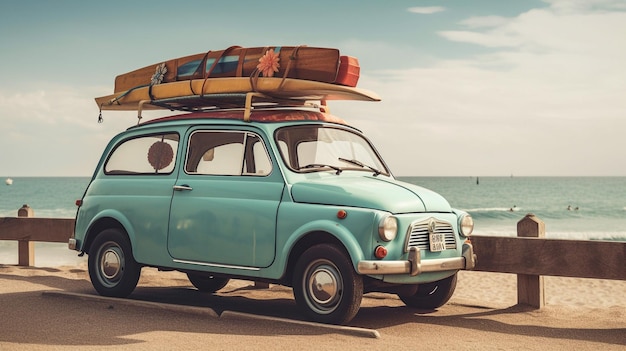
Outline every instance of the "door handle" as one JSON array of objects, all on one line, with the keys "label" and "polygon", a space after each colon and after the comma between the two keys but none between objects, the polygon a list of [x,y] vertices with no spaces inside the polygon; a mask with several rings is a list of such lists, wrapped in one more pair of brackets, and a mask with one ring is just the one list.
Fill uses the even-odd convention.
[{"label": "door handle", "polygon": [[194,190],[189,185],[185,184],[181,185],[174,185],[173,188],[176,191],[187,191]]}]

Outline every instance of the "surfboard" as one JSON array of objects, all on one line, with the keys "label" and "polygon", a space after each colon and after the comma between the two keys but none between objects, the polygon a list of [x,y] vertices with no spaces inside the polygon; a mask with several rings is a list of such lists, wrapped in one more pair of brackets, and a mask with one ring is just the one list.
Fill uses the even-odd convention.
[{"label": "surfboard", "polygon": [[96,102],[101,110],[121,110],[126,111],[146,109],[163,109],[196,110],[213,107],[243,107],[248,105],[252,99],[261,102],[270,102],[301,103],[309,101],[344,100],[367,101],[380,101],[380,97],[375,93],[365,89],[315,81],[289,78],[241,77],[224,77],[171,82],[137,87],[121,92],[96,98]]},{"label": "surfboard", "polygon": [[249,77],[254,76],[292,78],[324,82],[356,87],[360,70],[358,60],[353,57],[341,55],[338,49],[303,46],[283,46],[253,47],[247,48],[236,46],[232,46],[226,49],[207,52],[168,60],[119,75],[115,79],[114,92],[122,92],[138,86],[153,84],[155,80],[161,83],[167,83],[186,80],[227,77]]}]

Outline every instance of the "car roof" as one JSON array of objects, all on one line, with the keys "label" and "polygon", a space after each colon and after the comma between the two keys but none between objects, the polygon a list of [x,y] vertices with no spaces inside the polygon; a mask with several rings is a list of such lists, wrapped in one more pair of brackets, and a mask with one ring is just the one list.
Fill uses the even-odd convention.
[{"label": "car roof", "polygon": [[[250,113],[249,122],[273,123],[284,122],[313,121],[334,123],[348,125],[344,120],[328,113],[309,109],[298,109],[291,108],[287,109],[268,109],[254,110]],[[202,120],[203,123],[209,120],[237,120],[244,121],[244,109],[235,109],[223,110],[199,112],[194,112],[162,117],[146,121],[139,124],[135,127],[178,121],[187,121],[191,123]]]}]

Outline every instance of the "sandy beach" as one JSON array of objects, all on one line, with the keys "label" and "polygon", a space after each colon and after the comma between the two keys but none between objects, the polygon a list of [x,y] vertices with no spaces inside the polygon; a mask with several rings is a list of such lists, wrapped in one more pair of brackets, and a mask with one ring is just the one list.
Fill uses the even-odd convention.
[{"label": "sandy beach", "polygon": [[[0,350],[192,350],[367,350],[376,349],[413,350],[424,348],[443,350],[623,350],[626,345],[626,281],[617,281],[571,278],[545,277],[546,308],[538,310],[516,305],[516,276],[511,274],[478,272],[460,272],[456,293],[448,304],[435,311],[418,311],[406,308],[395,295],[373,293],[365,296],[359,313],[350,326],[375,330],[380,337],[374,338],[305,323],[289,323],[283,319],[302,320],[295,307],[291,289],[273,284],[269,289],[255,289],[252,282],[234,281],[216,295],[207,295],[194,290],[183,274],[176,272],[161,272],[144,267],[139,285],[129,299],[160,303],[149,305],[131,305],[111,300],[99,300],[89,280],[86,265],[51,267],[20,267],[13,265],[0,265],[0,304],[2,311],[0,322]],[[224,311],[274,317],[279,319],[240,318]],[[95,298],[80,298],[54,294],[50,292],[85,294]],[[190,306],[189,310],[161,308],[161,306]]]}]

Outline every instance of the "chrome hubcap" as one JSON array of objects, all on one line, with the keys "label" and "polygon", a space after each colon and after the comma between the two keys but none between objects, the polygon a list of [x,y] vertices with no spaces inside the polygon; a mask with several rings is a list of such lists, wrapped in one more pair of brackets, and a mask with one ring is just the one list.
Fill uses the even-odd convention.
[{"label": "chrome hubcap", "polygon": [[337,285],[337,281],[335,277],[329,270],[324,268],[320,268],[313,273],[310,278],[310,288],[311,296],[316,303],[321,304],[326,304],[333,300],[337,293],[338,286]]},{"label": "chrome hubcap", "polygon": [[105,278],[111,280],[116,278],[120,274],[121,266],[121,260],[120,253],[114,248],[108,248],[103,254],[101,260],[100,270]]},{"label": "chrome hubcap", "polygon": [[342,294],[343,288],[341,280],[341,276],[338,270],[335,266],[326,261],[311,264],[306,284],[307,298],[309,306],[318,313],[323,314],[330,313],[336,309]]}]

